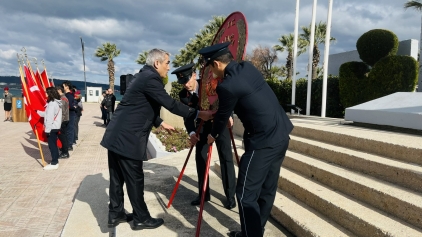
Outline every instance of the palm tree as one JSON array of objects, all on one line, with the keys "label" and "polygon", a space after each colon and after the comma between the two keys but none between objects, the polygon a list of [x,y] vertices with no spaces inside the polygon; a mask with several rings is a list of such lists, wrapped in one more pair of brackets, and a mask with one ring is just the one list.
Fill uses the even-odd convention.
[{"label": "palm tree", "polygon": [[[318,67],[320,59],[320,51],[318,46],[319,44],[323,44],[325,43],[327,24],[322,22],[319,22],[315,27],[314,47],[313,52],[312,74],[312,79],[316,79],[317,77],[317,72],[316,68]],[[302,26],[303,33],[300,36],[307,44],[308,47],[310,44],[311,31],[311,27],[310,26],[308,27]],[[330,42],[337,40],[333,37],[330,37]]]},{"label": "palm tree", "polygon": [[139,55],[136,61],[134,61],[138,64],[145,65],[146,63],[146,59],[148,55],[148,52],[146,51],[141,52],[143,53],[139,53]]},{"label": "palm tree", "polygon": [[[422,23],[421,25],[421,29],[419,45],[420,49],[419,50],[419,71],[418,86],[418,90],[419,92],[422,91],[422,82],[421,78],[422,74],[420,71],[422,64]],[[422,3],[420,0],[417,0],[413,1],[409,1],[405,3],[404,7],[405,9],[409,8],[413,8],[417,10],[418,11],[422,12]],[[422,21],[422,15],[421,17],[421,23]]]},{"label": "palm tree", "polygon": [[[277,45],[273,46],[274,50],[282,52],[287,51],[288,53],[286,60],[286,63],[287,79],[291,79],[293,75],[293,52],[294,40],[294,36],[293,34],[289,34],[287,35],[283,35],[278,39],[281,44],[282,45]],[[298,56],[303,53],[306,52],[306,43],[302,38],[298,38],[298,51],[297,56]]]},{"label": "palm tree", "polygon": [[102,44],[102,47],[100,46],[96,49],[95,56],[101,58],[101,61],[105,61],[108,60],[107,67],[108,65],[109,82],[110,88],[114,91],[115,70],[114,63],[113,59],[119,55],[121,50],[117,49],[116,45],[109,42],[107,42]]},{"label": "palm tree", "polygon": [[[203,29],[201,29],[199,33],[196,33],[194,38],[191,38],[189,42],[185,44],[185,47],[179,50],[179,53],[175,55],[175,58],[172,63],[174,67],[179,67],[197,61],[198,57],[198,51],[203,48],[212,44],[212,41],[218,30],[221,26],[226,18],[225,16],[213,16],[213,19],[209,21],[209,23],[205,25]],[[200,66],[198,61],[196,66],[197,70]]]}]

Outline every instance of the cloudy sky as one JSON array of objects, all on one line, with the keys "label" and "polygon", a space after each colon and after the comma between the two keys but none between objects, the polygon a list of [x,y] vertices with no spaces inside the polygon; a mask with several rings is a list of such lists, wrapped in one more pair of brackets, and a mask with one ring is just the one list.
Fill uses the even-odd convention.
[{"label": "cloudy sky", "polygon": [[[21,0],[2,0],[0,7],[0,76],[18,75],[18,67],[16,56],[24,46],[29,56],[45,60],[48,71],[54,78],[84,81],[80,36],[85,43],[86,77],[89,82],[108,83],[107,65],[94,56],[95,49],[103,43],[108,41],[116,44],[121,51],[120,56],[115,59],[116,69],[116,84],[119,84],[118,75],[137,72],[141,66],[134,62],[140,52],[154,48],[162,48],[174,55],[215,15],[228,15],[235,11],[241,11],[246,16],[249,31],[248,52],[259,45],[271,47],[277,43],[279,36],[294,32],[295,0],[216,0],[212,1],[198,0],[117,0],[39,0],[35,1]],[[406,0],[334,0],[333,9],[332,36],[338,40],[330,47],[330,53],[338,53],[355,49],[356,40],[366,31],[377,28],[387,29],[395,32],[400,40],[419,39],[421,20],[420,13],[412,9],[404,10],[403,6]],[[310,24],[312,12],[312,0],[301,0],[299,26],[306,26]],[[327,21],[327,10],[328,0],[318,0],[317,21]],[[299,57],[298,70],[304,77],[306,68],[308,54]],[[279,53],[279,64],[285,64],[285,55]],[[321,45],[322,54],[324,49]],[[170,80],[176,79],[171,76]]]}]

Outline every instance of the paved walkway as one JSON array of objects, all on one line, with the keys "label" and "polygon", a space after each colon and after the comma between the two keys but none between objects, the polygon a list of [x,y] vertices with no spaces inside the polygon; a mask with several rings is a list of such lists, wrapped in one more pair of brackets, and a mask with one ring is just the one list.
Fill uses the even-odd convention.
[{"label": "paved walkway", "polygon": [[[109,235],[113,231],[106,227],[108,192],[108,174],[106,152],[99,144],[104,132],[104,128],[100,126],[102,122],[99,117],[100,111],[97,104],[84,103],[85,110],[79,125],[79,139],[78,144],[70,154],[70,159],[59,160],[59,169],[52,171],[43,171],[41,164],[41,159],[37,142],[28,123],[2,122],[4,118],[3,105],[0,110],[0,237],[25,236],[90,236]],[[165,225],[154,232],[134,232],[130,230],[129,225],[120,224],[117,236],[145,235],[152,236],[162,236],[164,232],[172,236],[192,236],[195,230],[198,209],[189,205],[190,200],[196,195],[196,177],[193,159],[191,157],[187,171],[172,207],[169,211],[164,208],[184,161],[187,152],[183,151],[178,155],[147,162],[145,176],[152,176],[160,181],[146,182],[146,196],[149,200],[148,205],[152,215],[163,217],[166,221]],[[205,207],[202,236],[225,236],[229,229],[239,229],[238,210],[229,211],[223,208],[220,200],[224,199],[222,192],[221,181],[216,174],[211,173],[211,186],[221,188],[212,190],[213,200]],[[271,219],[267,226],[266,236],[292,236]],[[41,144],[46,162],[51,160],[47,144]],[[131,210],[129,202],[125,201],[126,210]]]}]

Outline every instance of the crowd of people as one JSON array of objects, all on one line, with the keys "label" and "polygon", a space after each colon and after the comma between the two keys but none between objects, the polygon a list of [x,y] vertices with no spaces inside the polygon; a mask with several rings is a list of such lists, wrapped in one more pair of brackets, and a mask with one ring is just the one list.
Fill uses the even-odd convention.
[{"label": "crowd of people", "polygon": [[[44,117],[45,132],[48,138],[48,145],[52,159],[51,163],[45,166],[43,170],[53,170],[58,169],[59,165],[58,159],[65,159],[70,157],[69,152],[73,150],[73,145],[77,144],[79,128],[78,127],[83,108],[80,92],[75,89],[69,81],[65,81],[63,84],[55,87],[46,88],[47,104],[44,111],[36,111],[40,116]],[[58,140],[60,141],[61,147],[59,150],[58,146]]]}]

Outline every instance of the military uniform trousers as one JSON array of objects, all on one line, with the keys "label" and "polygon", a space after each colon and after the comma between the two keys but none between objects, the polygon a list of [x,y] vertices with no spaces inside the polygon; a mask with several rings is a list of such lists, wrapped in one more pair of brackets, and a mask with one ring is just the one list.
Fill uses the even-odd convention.
[{"label": "military uniform trousers", "polygon": [[[235,172],[234,167],[229,130],[226,128],[222,134],[216,139],[215,143],[217,147],[218,154],[220,162],[222,182],[225,195],[228,198],[234,198],[235,194],[236,186]],[[199,196],[203,195],[202,194],[202,189],[206,168],[208,148],[209,146],[207,143],[207,137],[211,129],[207,129],[207,127],[204,127],[204,131],[200,135],[200,141],[197,142],[196,147],[196,155],[195,157],[197,170],[198,180]],[[210,198],[209,184],[207,181],[207,186],[205,198],[208,199]]]},{"label": "military uniform trousers", "polygon": [[109,219],[115,219],[121,216],[125,213],[124,206],[124,199],[123,184],[126,183],[128,197],[133,208],[133,220],[137,223],[143,222],[148,219],[150,215],[144,199],[144,185],[143,160],[136,160],[125,157],[108,150],[108,161],[110,176],[110,181],[109,196],[110,200],[109,207]]},{"label": "military uniform trousers", "polygon": [[238,202],[241,227],[243,236],[262,237],[265,225],[268,219],[274,202],[279,176],[281,165],[288,147],[289,140],[282,142],[279,146],[248,151],[243,154],[240,162],[238,178],[236,189],[236,195]]}]

